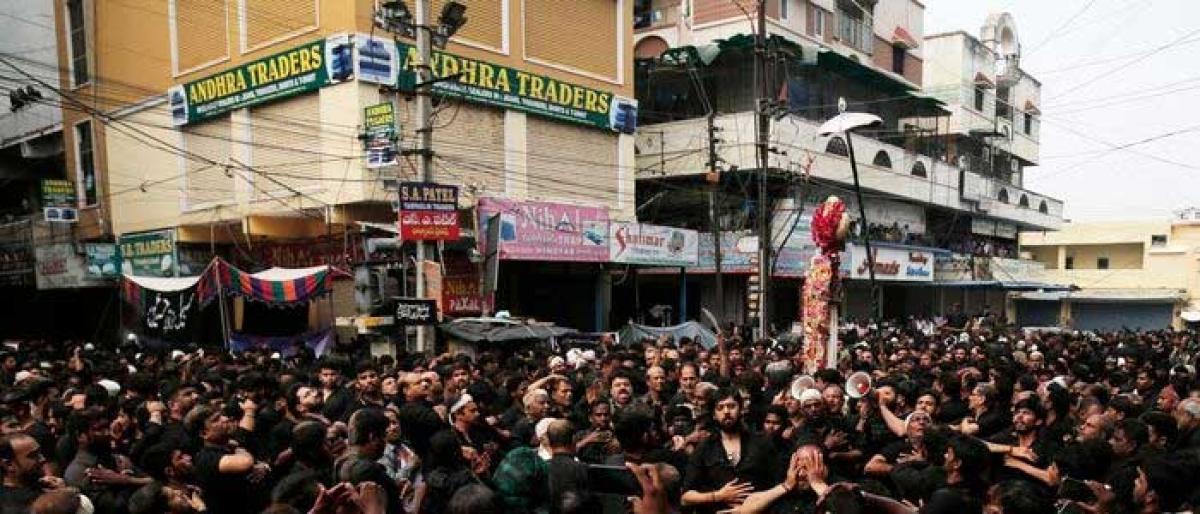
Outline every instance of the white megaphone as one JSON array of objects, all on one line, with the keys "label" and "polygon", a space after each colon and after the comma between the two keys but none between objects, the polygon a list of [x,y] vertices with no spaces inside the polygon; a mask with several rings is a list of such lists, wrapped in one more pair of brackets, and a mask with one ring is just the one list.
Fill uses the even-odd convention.
[{"label": "white megaphone", "polygon": [[798,401],[800,400],[802,395],[805,390],[815,388],[816,384],[814,378],[808,375],[802,375],[794,379],[790,387],[790,393],[793,398]]},{"label": "white megaphone", "polygon": [[859,399],[865,396],[871,392],[873,387],[871,375],[865,372],[860,371],[852,374],[847,380],[845,386],[846,393],[850,398]]}]

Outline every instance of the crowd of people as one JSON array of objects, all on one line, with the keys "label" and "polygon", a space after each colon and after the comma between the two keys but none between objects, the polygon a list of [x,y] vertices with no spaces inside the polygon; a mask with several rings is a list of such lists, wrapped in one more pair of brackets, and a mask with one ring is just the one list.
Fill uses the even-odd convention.
[{"label": "crowd of people", "polygon": [[710,349],[690,340],[602,341],[598,346],[554,352],[540,346],[489,350],[478,354],[370,356],[361,348],[341,348],[319,357],[308,351],[229,353],[218,348],[188,347],[171,350],[28,341],[0,348],[0,514],[399,513],[762,513],[1141,513],[1190,511],[1200,500],[1200,386],[1194,370],[1198,339],[1193,332],[1033,333],[955,315],[936,326],[926,319],[853,326],[843,331],[838,366],[809,374],[797,344],[728,334]]}]

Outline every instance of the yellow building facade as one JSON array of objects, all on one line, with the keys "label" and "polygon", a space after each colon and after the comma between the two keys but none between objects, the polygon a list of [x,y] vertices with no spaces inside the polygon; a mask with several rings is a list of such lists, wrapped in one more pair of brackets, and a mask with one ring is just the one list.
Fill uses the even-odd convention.
[{"label": "yellow building facade", "polygon": [[[363,222],[395,225],[393,181],[421,181],[419,157],[406,154],[392,165],[370,166],[364,147],[364,108],[392,103],[400,151],[416,148],[416,102],[412,92],[415,40],[382,30],[375,21],[377,2],[370,0],[166,0],[155,2],[70,0],[55,2],[66,167],[82,199],[77,239],[120,242],[125,235],[167,230],[177,245],[190,245],[198,258],[224,251],[263,265],[297,265],[264,261],[261,247],[278,243],[302,246],[318,238],[342,248]],[[613,220],[634,220],[635,166],[632,129],[617,130],[616,111],[637,118],[633,92],[633,0],[474,0],[467,3],[466,22],[443,49],[434,49],[434,76],[458,76],[435,86],[433,127],[434,181],[458,187],[462,229],[472,234],[477,199],[488,197],[604,208]],[[445,0],[433,0],[429,19],[436,25]]]},{"label": "yellow building facade", "polygon": [[1058,325],[1074,328],[1118,328],[1141,323],[1145,328],[1170,326],[1178,329],[1189,323],[1200,320],[1200,221],[1187,214],[1175,220],[1124,221],[1064,224],[1059,232],[1027,232],[1020,234],[1021,251],[1028,257],[1045,266],[1043,281],[1072,285],[1076,290],[1064,293],[1025,293],[1018,296],[1018,317],[1031,316],[1046,319],[1057,307]]}]

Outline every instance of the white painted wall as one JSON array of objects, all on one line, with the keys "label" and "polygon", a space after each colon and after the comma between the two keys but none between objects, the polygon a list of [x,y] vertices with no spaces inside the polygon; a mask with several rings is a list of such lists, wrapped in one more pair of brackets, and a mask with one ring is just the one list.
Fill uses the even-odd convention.
[{"label": "white painted wall", "polygon": [[[54,2],[46,0],[4,0],[0,5],[0,16],[3,28],[0,32],[0,53],[19,56],[6,58],[20,65],[26,71],[49,83],[57,85],[59,80],[57,72],[58,63],[54,13]],[[29,80],[13,80],[0,78],[0,147],[8,146],[28,137],[57,126],[61,123],[61,110],[54,105],[55,94]],[[11,112],[8,91],[16,87],[23,87],[34,85],[48,102],[26,107],[15,113]],[[18,77],[22,76],[4,65],[4,77]]]}]

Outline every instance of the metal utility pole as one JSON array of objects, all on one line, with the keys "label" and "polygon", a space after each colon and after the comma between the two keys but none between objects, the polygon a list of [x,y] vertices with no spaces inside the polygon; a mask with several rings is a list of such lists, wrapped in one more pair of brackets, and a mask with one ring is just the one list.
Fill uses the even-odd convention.
[{"label": "metal utility pole", "polygon": [[859,178],[850,129],[844,133],[851,165],[856,200],[858,204],[860,219],[859,225],[863,238],[863,242],[866,254],[866,260],[868,271],[870,298],[870,304],[869,319],[879,319],[877,310],[878,302],[878,293],[876,284],[875,263],[875,257],[871,245],[871,238]]},{"label": "metal utility pole", "polygon": [[[416,116],[418,120],[418,126],[416,130],[418,137],[418,152],[420,160],[421,182],[434,182],[432,139],[432,97],[433,77],[430,65],[432,58],[431,0],[415,0],[416,28],[416,45],[420,60],[416,67]],[[426,243],[418,239],[416,243],[416,297],[424,298],[426,294],[424,272],[422,264],[426,257]],[[416,351],[424,353],[430,346],[426,327],[418,325]]]},{"label": "metal utility pole", "polygon": [[717,142],[715,122],[715,112],[710,112],[707,117],[708,131],[708,164],[710,185],[708,195],[710,229],[713,235],[714,245],[715,281],[716,303],[719,313],[724,313],[724,303],[721,242],[721,229],[717,212],[715,196],[717,190],[720,186],[720,171],[718,167],[718,157],[716,151]]},{"label": "metal utility pole", "polygon": [[767,191],[768,167],[769,163],[767,142],[770,128],[770,121],[766,104],[770,96],[767,72],[766,15],[766,0],[759,0],[757,7],[757,25],[756,29],[754,71],[756,95],[755,107],[757,120],[756,129],[757,164],[759,169],[758,190],[759,281],[758,322],[759,337],[767,337],[769,324],[767,318],[769,294],[768,280],[770,267],[770,208],[768,204]]}]

